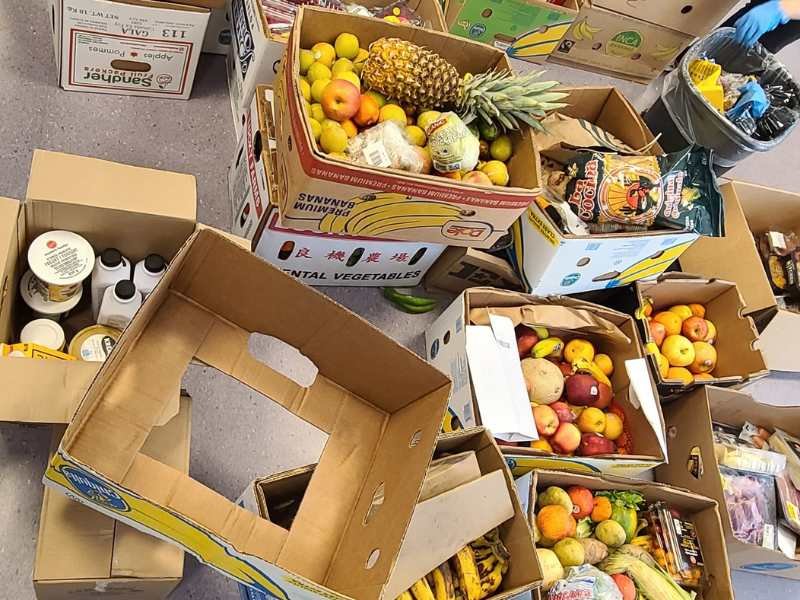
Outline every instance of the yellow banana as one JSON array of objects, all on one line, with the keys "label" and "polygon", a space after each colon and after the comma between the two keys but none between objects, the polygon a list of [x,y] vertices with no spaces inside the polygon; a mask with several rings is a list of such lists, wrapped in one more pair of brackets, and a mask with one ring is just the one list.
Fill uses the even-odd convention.
[{"label": "yellow banana", "polygon": [[549,337],[536,343],[532,349],[531,354],[532,358],[559,357],[563,353],[564,345],[563,341],[557,337]]},{"label": "yellow banana", "polygon": [[496,591],[502,583],[503,575],[502,565],[498,563],[493,570],[486,574],[486,576],[481,579],[481,598],[486,598]]},{"label": "yellow banana", "polygon": [[446,561],[429,574],[429,578],[433,580],[432,587],[434,594],[435,600],[454,600],[455,594],[453,579],[449,565]]},{"label": "yellow banana", "polygon": [[540,326],[534,326],[533,329],[540,341],[549,338],[549,332],[547,328]]},{"label": "yellow banana", "polygon": [[395,599],[398,600],[413,600],[413,596],[409,590],[407,590],[403,592]]},{"label": "yellow banana", "polygon": [[480,580],[478,576],[477,568],[472,550],[469,546],[465,546],[452,558],[458,578],[460,587],[464,600],[480,600],[481,596],[481,591]]},{"label": "yellow banana", "polygon": [[425,577],[415,582],[410,589],[415,600],[436,600],[430,587]]},{"label": "yellow banana", "polygon": [[648,551],[651,549],[651,541],[652,539],[650,535],[640,535],[633,538],[630,543]]},{"label": "yellow banana", "polygon": [[499,561],[497,556],[492,552],[489,556],[480,560],[476,560],[477,570],[479,578],[483,579],[484,576],[489,573],[495,568]]},{"label": "yellow banana", "polygon": [[598,382],[603,383],[613,388],[609,379],[594,362],[584,358],[577,358],[572,364],[576,372],[582,371],[587,372],[595,378]]}]

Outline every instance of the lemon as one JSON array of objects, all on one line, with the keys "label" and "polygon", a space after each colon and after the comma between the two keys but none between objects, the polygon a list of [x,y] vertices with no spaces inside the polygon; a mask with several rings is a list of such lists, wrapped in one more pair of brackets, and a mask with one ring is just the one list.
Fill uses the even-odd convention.
[{"label": "lemon", "polygon": [[303,99],[303,107],[304,113],[310,117],[311,113],[311,106],[309,102],[307,100]]},{"label": "lemon", "polygon": [[499,133],[498,127],[495,124],[487,123],[481,119],[479,122],[478,127],[480,133],[480,137],[485,140],[489,142],[494,141],[498,137]]},{"label": "lemon", "polygon": [[341,126],[345,131],[348,137],[349,138],[353,138],[358,134],[358,130],[356,126],[352,120],[348,119],[341,122]]},{"label": "lemon", "polygon": [[336,58],[336,52],[333,46],[328,43],[321,42],[314,45],[311,49],[314,54],[315,60],[322,63],[327,67],[330,68]]},{"label": "lemon", "polygon": [[310,91],[311,99],[316,103],[321,102],[323,92],[325,88],[332,81],[329,79],[319,79],[314,81],[311,85]]},{"label": "lemon", "polygon": [[433,122],[441,117],[441,113],[438,111],[434,111],[425,111],[420,114],[417,119],[417,124],[423,131],[427,131],[428,126]]},{"label": "lemon", "polygon": [[315,60],[314,53],[310,50],[301,49],[299,55],[299,69],[301,74],[304,75],[306,74],[310,66]]},{"label": "lemon", "polygon": [[334,75],[334,79],[340,79],[345,80],[353,84],[356,88],[360,90],[361,84],[359,77],[355,73],[351,71],[347,71]]},{"label": "lemon", "polygon": [[326,153],[339,152],[343,152],[347,148],[348,140],[347,134],[341,126],[337,127],[330,127],[322,128],[320,139],[320,144],[322,148]]},{"label": "lemon", "polygon": [[322,130],[321,123],[320,125],[319,121],[313,118],[310,118],[309,121],[310,126],[313,136],[316,141],[319,141]]},{"label": "lemon", "polygon": [[331,70],[333,75],[335,76],[341,73],[349,71],[353,71],[355,65],[349,59],[345,58],[338,58],[333,64]]},{"label": "lemon", "polygon": [[369,96],[375,100],[379,108],[381,108],[387,104],[387,100],[385,96],[373,90],[370,90],[366,92],[365,91],[365,95]]},{"label": "lemon", "polygon": [[509,175],[507,167],[505,163],[499,160],[492,160],[485,163],[480,169],[484,173],[487,175],[494,185],[501,186],[506,186],[509,181]]},{"label": "lemon", "polygon": [[334,43],[336,55],[340,58],[355,59],[359,53],[360,47],[360,43],[358,37],[351,33],[340,33],[337,37]]},{"label": "lemon", "polygon": [[421,147],[426,145],[427,139],[425,133],[419,126],[413,125],[408,125],[405,129],[407,135],[413,144]]},{"label": "lemon", "polygon": [[301,79],[299,82],[299,87],[303,97],[307,101],[311,101],[311,87],[305,79]]},{"label": "lemon", "polygon": [[343,152],[330,152],[332,153],[328,153],[328,157],[331,158],[336,158],[344,160],[349,160],[349,157]]},{"label": "lemon", "polygon": [[504,134],[497,137],[490,145],[490,154],[493,159],[505,162],[511,157],[513,149],[510,137]]},{"label": "lemon", "polygon": [[341,124],[338,122],[334,120],[328,118],[324,118],[321,122],[321,125],[323,130],[330,127],[337,127],[341,128]]},{"label": "lemon", "polygon": [[360,75],[361,71],[368,56],[368,52],[365,48],[360,48],[357,55],[353,60],[355,72]]},{"label": "lemon", "polygon": [[401,107],[395,104],[386,104],[380,108],[379,115],[379,122],[385,122],[383,121],[393,120],[398,122],[404,129],[407,123],[407,118],[405,113]]},{"label": "lemon", "polygon": [[325,119],[324,111],[323,110],[321,104],[317,102],[311,105],[311,117],[320,123]]},{"label": "lemon", "polygon": [[322,79],[332,79],[332,74],[330,68],[320,61],[316,61],[309,66],[306,76],[309,82],[313,84],[316,81]]}]

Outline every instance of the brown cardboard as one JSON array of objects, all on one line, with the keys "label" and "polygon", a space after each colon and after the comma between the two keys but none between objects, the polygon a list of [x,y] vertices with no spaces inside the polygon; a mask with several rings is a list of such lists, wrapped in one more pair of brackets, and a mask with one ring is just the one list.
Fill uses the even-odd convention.
[{"label": "brown cardboard", "polygon": [[694,523],[705,565],[705,577],[702,588],[698,593],[697,600],[732,600],[734,597],[720,515],[717,502],[713,496],[707,497],[696,492],[703,492],[694,486],[690,486],[691,491],[663,484],[606,475],[592,475],[542,470],[538,470],[533,473],[528,514],[531,519],[535,513],[534,500],[536,492],[550,486],[568,487],[576,484],[594,490],[634,490],[640,492],[648,502],[664,501]]},{"label": "brown cardboard", "polygon": [[633,317],[598,305],[567,297],[543,298],[516,292],[485,288],[472,288],[467,290],[450,305],[426,332],[426,354],[431,363],[447,372],[457,384],[450,401],[448,421],[458,423],[452,428],[473,427],[482,423],[477,400],[470,379],[472,369],[466,351],[466,326],[491,314],[500,314],[510,317],[515,325],[524,322],[546,324],[554,336],[559,332],[558,324],[593,341],[597,349],[611,355],[616,367],[611,379],[616,403],[622,407],[633,439],[634,455],[560,456],[521,446],[500,446],[515,476],[521,475],[535,468],[566,469],[593,472],[601,471],[619,474],[636,474],[650,469],[667,458],[662,450],[663,425],[654,385],[642,363],[647,387],[651,394],[649,413],[633,404],[631,382],[624,362],[644,358]]},{"label": "brown cardboard", "polygon": [[452,455],[445,456],[432,461],[428,469],[418,501],[419,503],[466,483],[473,481],[482,475],[474,452],[468,451]]},{"label": "brown cardboard", "polygon": [[[734,426],[742,426],[746,420],[772,430],[779,428],[795,435],[800,434],[800,409],[796,406],[775,406],[758,403],[745,393],[717,387],[701,387],[662,408],[667,426],[670,463],[656,468],[656,481],[691,489],[717,501],[720,508],[721,520],[731,567],[753,572],[800,580],[800,561],[788,559],[783,553],[738,541],[733,535],[729,516],[726,507],[719,468],[715,456],[711,420]],[[701,467],[699,474],[695,475],[688,469],[688,461],[698,456]]]},{"label": "brown cardboard", "polygon": [[[287,595],[300,586],[315,595],[335,593],[369,600],[382,597],[424,478],[452,384],[432,366],[324,296],[303,285],[211,230],[198,230],[171,263],[166,275],[131,323],[87,392],[45,476],[47,484],[82,497],[96,508],[151,534],[163,536],[240,582]],[[254,516],[188,476],[142,455],[139,450],[150,428],[193,358],[241,381],[330,435],[295,521],[289,530]],[[307,388],[256,359],[246,348],[252,331],[271,336],[300,351],[318,369],[313,383]],[[379,487],[387,489],[381,508],[363,523]],[[87,493],[85,482],[87,471],[98,481]],[[112,502],[97,497],[96,488],[108,489]]]},{"label": "brown cardboard", "polygon": [[[745,306],[737,285],[728,281],[693,278],[680,273],[668,273],[656,280],[638,281],[635,287],[639,306],[643,306],[647,298],[653,299],[653,315],[677,304],[699,303],[707,307],[706,317],[713,322],[717,330],[717,338],[714,345],[718,355],[717,365],[713,373],[715,380],[709,380],[708,385],[740,385],[750,380],[765,376],[768,372],[767,364],[757,346],[758,334],[752,319],[743,314]],[[704,383],[683,384],[679,381],[662,379],[654,355],[648,354],[651,370],[663,399],[675,396]],[[639,320],[642,341],[645,345],[653,341],[645,320]]]},{"label": "brown cardboard", "polygon": [[[101,598],[111,594],[115,598],[165,598],[181,580],[183,569],[183,552],[171,544],[146,535],[45,487],[38,534],[33,576],[34,587],[38,600],[62,600],[78,596],[82,598]],[[191,416],[191,400],[184,395],[179,414],[163,426],[154,428],[141,450],[149,456],[183,472],[188,472]],[[57,425],[54,430],[50,453],[55,453],[65,428]]]},{"label": "brown cardboard", "polygon": [[[275,93],[278,107],[276,122],[279,179],[288,187],[281,200],[281,219],[284,226],[347,234],[488,248],[501,237],[532,201],[540,186],[540,169],[528,126],[512,135],[514,154],[508,163],[510,178],[510,187],[482,187],[432,175],[413,174],[393,169],[375,169],[328,158],[316,149],[296,85],[299,50],[323,39],[332,39],[341,31],[353,32],[365,45],[383,36],[409,40],[438,53],[450,62],[460,73],[511,68],[507,56],[498,50],[456,36],[326,10],[303,7],[296,18],[287,52],[276,81]],[[391,219],[405,214],[395,204],[412,200],[421,203],[412,221]],[[375,220],[363,222],[355,219],[364,202],[374,202]]]},{"label": "brown cardboard", "polygon": [[594,5],[622,14],[688,34],[695,37],[704,36],[717,26],[728,13],[738,4],[737,0],[621,0],[592,0]]},{"label": "brown cardboard", "polygon": [[504,289],[521,290],[522,284],[513,268],[508,261],[502,259],[474,248],[448,247],[425,275],[424,285],[429,290],[440,290],[453,293],[459,293],[470,287],[486,286]]},{"label": "brown cardboard", "polygon": [[[17,290],[19,279],[25,271],[27,246],[36,236],[52,229],[66,229],[84,236],[96,249],[114,246],[134,263],[153,251],[170,260],[196,227],[196,187],[194,176],[137,167],[91,158],[41,150],[34,150],[26,199],[14,217],[13,202],[1,201],[2,228],[11,228],[0,234],[0,262],[3,266],[4,295],[0,308],[0,341],[12,341],[30,315]],[[0,402],[0,421],[51,423],[67,423],[98,370],[98,364],[79,361],[47,361],[0,358],[0,380],[7,386]],[[74,331],[93,323],[88,312],[89,294],[84,292],[84,298],[69,318],[65,327]],[[175,385],[172,403],[157,421],[162,425],[177,412],[179,385]]]},{"label": "brown cardboard", "polygon": [[645,83],[656,77],[686,47],[693,41],[694,37],[666,27],[640,20],[601,8],[589,2],[584,2],[574,23],[548,60],[597,72],[601,72]]},{"label": "brown cardboard", "polygon": [[786,352],[787,344],[800,336],[800,314],[776,307],[776,301],[753,237],[772,228],[800,233],[800,194],[738,181],[729,181],[720,186],[725,203],[725,238],[702,238],[680,258],[681,264],[685,271],[728,280],[737,283],[745,304],[744,313],[755,318],[761,330],[758,346],[764,355],[768,367],[772,370],[794,372],[800,371],[800,359],[794,352]]}]

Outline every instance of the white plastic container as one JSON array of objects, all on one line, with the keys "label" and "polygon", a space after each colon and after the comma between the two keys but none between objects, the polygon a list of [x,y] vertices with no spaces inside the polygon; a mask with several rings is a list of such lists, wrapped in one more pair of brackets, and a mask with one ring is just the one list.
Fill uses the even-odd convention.
[{"label": "white plastic container", "polygon": [[104,293],[98,317],[98,324],[122,330],[127,326],[142,303],[142,295],[136,290],[135,286],[131,280],[118,281],[114,286],[108,287]]},{"label": "white plastic container", "polygon": [[78,304],[81,299],[83,290],[81,285],[78,288],[78,293],[67,300],[60,302],[55,302],[48,299],[43,293],[43,286],[37,279],[29,269],[22,277],[20,283],[20,293],[24,301],[33,312],[36,318],[45,318],[57,321],[67,314]]},{"label": "white plastic container", "polygon": [[133,281],[138,291],[142,294],[144,299],[151,293],[166,271],[167,264],[164,258],[156,254],[150,254],[144,260],[140,261],[135,265]]},{"label": "white plastic container", "polygon": [[94,362],[104,362],[107,358],[119,339],[121,332],[117,329],[100,325],[93,325],[82,330],[75,335],[71,341],[69,347],[69,354],[83,361]]},{"label": "white plastic container", "polygon": [[91,275],[95,259],[94,251],[89,243],[81,236],[72,232],[60,230],[55,230],[40,235],[30,244],[27,254],[29,267],[36,277],[36,281],[41,287],[41,296],[52,302],[63,302],[71,299],[82,290],[82,282]]},{"label": "white plastic container", "polygon": [[91,294],[92,312],[94,319],[97,319],[105,290],[119,281],[131,279],[131,264],[116,248],[107,248],[100,253],[95,262],[91,277]]},{"label": "white plastic container", "polygon": [[54,350],[61,351],[65,344],[65,336],[64,331],[58,323],[50,319],[44,318],[40,318],[29,322],[23,328],[20,334],[20,342],[35,344],[47,347]]}]

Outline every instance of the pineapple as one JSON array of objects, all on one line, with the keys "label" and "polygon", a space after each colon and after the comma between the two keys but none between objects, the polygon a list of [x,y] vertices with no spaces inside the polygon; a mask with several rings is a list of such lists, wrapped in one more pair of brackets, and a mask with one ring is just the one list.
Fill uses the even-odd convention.
[{"label": "pineapple", "polygon": [[506,130],[516,130],[524,123],[538,130],[543,129],[539,121],[547,112],[566,106],[560,102],[567,94],[550,90],[559,83],[554,81],[536,81],[542,72],[534,72],[519,76],[506,71],[492,71],[461,77],[453,65],[436,53],[407,41],[395,38],[380,38],[371,44],[362,72],[362,80],[371,88],[403,103],[422,108],[441,108],[448,105],[456,108],[465,124],[479,118],[488,123],[494,123]]}]

